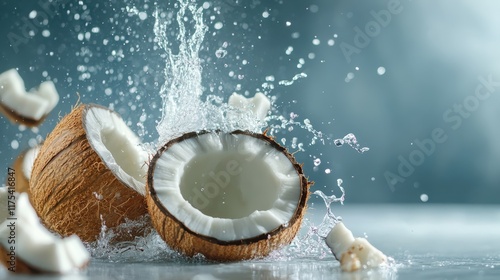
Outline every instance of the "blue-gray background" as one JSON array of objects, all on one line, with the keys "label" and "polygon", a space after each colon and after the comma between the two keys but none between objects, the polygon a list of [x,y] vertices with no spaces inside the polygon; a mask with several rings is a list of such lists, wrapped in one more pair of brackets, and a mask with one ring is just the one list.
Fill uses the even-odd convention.
[{"label": "blue-gray background", "polygon": [[[352,131],[361,144],[371,149],[362,155],[347,146],[337,148],[332,144],[308,146],[310,135],[303,131],[278,134],[278,138],[295,136],[305,143],[306,151],[297,154],[299,161],[304,162],[307,175],[317,183],[312,190],[320,189],[330,194],[335,188],[337,178],[342,178],[347,192],[346,203],[363,202],[422,203],[422,193],[428,196],[428,203],[497,203],[500,199],[500,87],[493,87],[489,95],[480,100],[474,96],[480,77],[500,82],[500,3],[493,1],[298,1],[222,0],[206,5],[205,20],[209,28],[201,55],[204,59],[204,87],[213,88],[227,99],[237,85],[253,94],[271,75],[275,77],[273,94],[278,96],[277,104],[282,114],[297,113],[299,120],[309,119],[315,128],[331,138],[340,138]],[[54,81],[61,97],[58,107],[37,130],[21,129],[0,115],[0,169],[3,173],[21,151],[43,139],[57,123],[58,115],[67,114],[80,96],[82,102],[103,104],[117,110],[147,142],[156,139],[155,123],[159,118],[159,88],[164,81],[162,71],[164,66],[162,52],[155,49],[153,29],[155,4],[150,1],[52,1],[51,12],[43,23],[31,26],[32,34],[13,45],[12,38],[23,35],[22,28],[25,22],[44,21],[42,3],[51,3],[47,0],[18,2],[2,0],[0,4],[0,72],[16,67],[29,89],[48,79]],[[420,152],[416,142],[429,138],[434,129],[443,129],[446,139],[426,154]],[[276,82],[303,72],[309,76],[289,86],[281,86]],[[401,161],[410,160],[411,154],[418,163],[405,173],[397,171]],[[369,33],[368,41],[356,41],[357,28]],[[218,59],[214,53],[225,43],[228,55]],[[391,14],[382,25],[377,23],[373,13],[387,15]],[[455,104],[468,106],[462,116],[453,111]],[[161,0],[158,6],[165,11],[175,5]],[[313,171],[313,157],[321,158],[321,164]],[[142,114],[146,117],[144,130],[137,124]],[[342,53],[349,45],[356,48],[349,56]],[[399,176],[399,181],[388,182],[386,175]],[[376,72],[380,66],[386,68],[383,76]],[[223,22],[223,29],[215,29],[216,22]]]}]

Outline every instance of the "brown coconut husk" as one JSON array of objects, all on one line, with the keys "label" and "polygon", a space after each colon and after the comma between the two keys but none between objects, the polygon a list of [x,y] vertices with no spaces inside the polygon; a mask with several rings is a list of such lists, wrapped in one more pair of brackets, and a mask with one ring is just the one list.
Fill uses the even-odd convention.
[{"label": "brown coconut husk", "polygon": [[89,242],[97,240],[103,224],[108,228],[114,228],[124,222],[126,218],[133,220],[145,215],[147,211],[143,196],[125,184],[110,171],[102,159],[93,149],[87,138],[85,115],[93,107],[107,108],[96,105],[84,105],[79,106],[61,120],[48,136],[40,150],[33,167],[30,188],[32,205],[47,228],[63,236],[77,235],[84,241]]}]

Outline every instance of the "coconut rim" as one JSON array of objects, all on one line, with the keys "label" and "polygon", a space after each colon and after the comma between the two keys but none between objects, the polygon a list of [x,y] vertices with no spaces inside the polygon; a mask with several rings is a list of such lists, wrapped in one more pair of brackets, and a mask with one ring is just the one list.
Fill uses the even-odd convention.
[{"label": "coconut rim", "polygon": [[[85,136],[89,144],[105,166],[112,172],[116,179],[124,185],[145,197],[145,189],[146,179],[142,182],[135,177],[126,172],[116,160],[115,156],[102,141],[102,126],[99,130],[99,142],[105,149],[104,153],[109,153],[114,162],[113,162],[118,168],[118,170],[111,166],[109,164],[104,158],[104,154],[101,154],[101,150],[100,147],[96,147],[96,145],[91,137],[91,132],[94,129],[87,127],[87,114],[94,108],[104,110],[115,117],[122,122],[124,126],[129,130],[124,133],[133,138],[134,139],[124,138],[130,146],[134,146],[138,154],[144,156],[144,164],[146,166],[147,152],[136,146],[142,143],[139,138],[126,124],[122,117],[116,112],[106,107],[92,103],[90,104],[85,104],[81,116],[82,126],[85,132]],[[122,173],[130,178],[132,182],[128,182],[121,177]],[[141,176],[147,175],[147,170],[141,167],[142,172]]]},{"label": "coconut rim", "polygon": [[211,243],[222,245],[245,245],[255,243],[259,241],[268,239],[288,228],[302,218],[303,211],[307,206],[307,201],[310,183],[304,175],[302,167],[288,151],[271,138],[265,134],[254,133],[249,131],[238,130],[227,133],[233,135],[243,135],[250,136],[268,143],[273,148],[285,155],[297,173],[299,181],[300,190],[296,208],[290,219],[286,222],[289,226],[280,225],[270,231],[252,237],[227,241],[218,239],[214,237],[201,234],[192,230],[176,217],[170,213],[160,200],[154,188],[154,174],[157,160],[161,157],[162,154],[172,146],[184,140],[210,133],[214,133],[221,134],[220,130],[210,131],[190,132],[183,135],[168,142],[160,148],[150,161],[146,185],[147,191],[158,208],[163,214],[172,220],[185,231]]}]

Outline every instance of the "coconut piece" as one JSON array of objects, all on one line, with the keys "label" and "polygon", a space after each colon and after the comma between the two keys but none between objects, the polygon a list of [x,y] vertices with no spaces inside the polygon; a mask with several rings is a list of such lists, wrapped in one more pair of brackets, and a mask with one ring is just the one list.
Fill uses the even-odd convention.
[{"label": "coconut piece", "polygon": [[234,93],[229,97],[228,103],[230,106],[244,110],[251,110],[259,120],[263,121],[266,117],[270,109],[271,105],[270,101],[264,94],[259,92],[255,96],[251,98],[247,98],[240,94]]},{"label": "coconut piece", "polygon": [[14,162],[13,167],[15,171],[15,189],[17,193],[27,192],[29,195],[29,181],[31,176],[31,172],[33,167],[34,161],[39,151],[39,146],[28,149],[23,152],[18,156]]},{"label": "coconut piece", "polygon": [[372,245],[364,238],[355,238],[350,230],[346,228],[342,222],[338,222],[333,228],[327,236],[325,241],[338,261],[339,259],[342,271],[354,271],[363,268],[375,268],[387,263],[387,257],[379,250]]},{"label": "coconut piece", "polygon": [[148,208],[154,227],[169,246],[189,256],[200,253],[209,259],[221,261],[232,261],[265,256],[274,250],[291,242],[300,227],[306,208],[310,184],[303,174],[302,168],[287,150],[265,135],[241,131],[229,133],[215,132],[189,133],[170,141],[159,150],[150,163],[147,185],[148,190],[147,197]]},{"label": "coconut piece", "polygon": [[61,239],[53,235],[41,225],[36,214],[29,201],[27,194],[24,193],[17,196],[16,205],[16,220],[5,220],[0,226],[0,259],[3,265],[11,272],[28,273],[67,273],[79,270],[86,266],[90,259],[90,255],[86,250],[83,244],[78,237],[74,235],[67,238]]},{"label": "coconut piece", "polygon": [[103,224],[108,228],[114,228],[127,219],[134,220],[147,213],[146,205],[144,201],[147,153],[140,147],[140,140],[127,126],[118,114],[98,105],[80,105],[61,120],[48,136],[40,150],[33,167],[30,184],[31,199],[34,207],[44,224],[50,229],[64,236],[76,234],[84,241],[96,241]]},{"label": "coconut piece", "polygon": [[0,111],[12,122],[18,124],[23,124],[29,126],[36,126],[40,124],[48,114],[52,111],[59,101],[59,96],[52,81],[43,82],[37,89],[32,89],[28,94],[26,91],[23,79],[21,78],[16,69],[12,69],[0,74]]}]

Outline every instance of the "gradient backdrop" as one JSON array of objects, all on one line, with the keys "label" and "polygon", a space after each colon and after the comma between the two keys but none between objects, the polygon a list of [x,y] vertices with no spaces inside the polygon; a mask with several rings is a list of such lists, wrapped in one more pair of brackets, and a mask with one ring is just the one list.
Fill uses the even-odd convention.
[{"label": "gradient backdrop", "polygon": [[[347,192],[346,203],[362,202],[379,203],[499,203],[500,197],[500,1],[407,1],[291,1],[226,0],[198,2],[205,7],[205,19],[209,28],[201,55],[204,59],[204,86],[227,98],[233,91],[255,93],[266,81],[273,84],[279,110],[286,116],[293,112],[299,121],[309,119],[314,127],[333,140],[354,132],[361,145],[371,149],[363,155],[347,146],[336,147],[331,142],[309,146],[311,134],[298,130],[277,135],[278,139],[286,138],[289,148],[292,136],[304,143],[305,152],[296,153],[299,161],[304,162],[307,175],[317,183],[313,189],[338,194],[336,179],[342,178]],[[159,120],[159,90],[164,81],[162,52],[155,49],[153,29],[155,5],[153,1],[70,1],[66,0],[14,1],[1,0],[0,5],[0,72],[17,67],[28,89],[50,79],[54,81],[61,97],[60,103],[44,124],[34,130],[19,128],[0,115],[0,180],[5,181],[7,169],[20,152],[42,140],[57,123],[58,116],[67,114],[80,96],[82,102],[100,104],[116,109],[147,142],[156,140],[155,121]],[[300,72],[308,75],[289,86],[278,85],[278,81],[289,80]],[[172,2],[160,1],[158,5],[164,11],[175,6]],[[215,52],[222,47],[228,54],[218,59]],[[314,158],[320,158],[321,164],[314,168]],[[141,116],[145,117],[144,128],[138,123]]]}]

